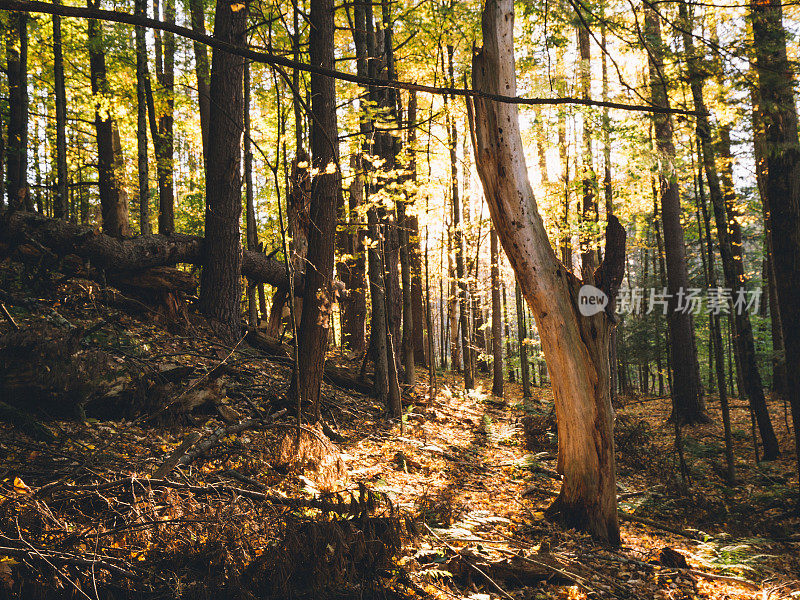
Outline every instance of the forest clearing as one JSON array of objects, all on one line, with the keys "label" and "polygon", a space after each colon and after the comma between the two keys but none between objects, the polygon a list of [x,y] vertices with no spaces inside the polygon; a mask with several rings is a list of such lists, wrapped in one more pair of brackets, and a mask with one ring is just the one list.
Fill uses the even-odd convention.
[{"label": "forest clearing", "polygon": [[782,599],[800,597],[800,149],[797,88],[800,11],[792,1],[481,0],[408,2],[404,0],[174,0],[0,1],[0,598],[472,598]]}]

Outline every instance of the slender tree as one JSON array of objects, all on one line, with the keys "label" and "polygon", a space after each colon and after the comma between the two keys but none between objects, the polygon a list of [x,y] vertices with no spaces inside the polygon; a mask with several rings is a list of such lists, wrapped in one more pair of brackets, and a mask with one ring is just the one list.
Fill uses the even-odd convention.
[{"label": "slender tree", "polygon": [[28,61],[28,34],[27,29],[28,17],[26,13],[17,12],[8,14],[9,29],[6,39],[6,49],[9,102],[9,110],[7,148],[7,183],[8,205],[11,209],[30,209],[30,197],[27,179],[28,147],[28,116],[29,106],[27,81]]},{"label": "slender tree", "polygon": [[[679,2],[679,10],[683,25],[683,38],[689,82],[697,117],[696,127],[702,161],[707,181],[717,229],[718,245],[722,261],[725,283],[735,296],[746,293],[744,267],[741,252],[741,231],[729,209],[735,202],[735,193],[731,185],[725,200],[720,183],[706,104],[703,95],[703,76],[699,64],[702,57],[697,55],[692,34],[692,20],[686,2]],[[764,459],[769,460],[777,458],[779,451],[778,443],[770,419],[756,358],[754,338],[748,311],[733,306],[731,312],[735,326],[734,340],[738,350],[739,363],[744,389],[758,424],[764,448]],[[738,231],[732,232],[734,222]]]},{"label": "slender tree", "polygon": [[[312,72],[311,80],[312,110],[312,129],[311,133],[312,165],[311,199],[307,262],[304,287],[304,298],[299,330],[298,353],[300,377],[294,378],[299,398],[312,404],[315,420],[320,418],[320,390],[330,329],[333,321],[332,308],[334,301],[332,286],[336,224],[336,210],[341,184],[341,175],[339,167],[335,79]],[[334,0],[312,0],[310,15],[310,63],[330,70],[334,68]]]},{"label": "slender tree", "polygon": [[[203,154],[205,157],[209,146],[209,129],[210,101],[209,90],[210,78],[208,52],[205,45],[195,41],[193,45],[195,60],[195,67],[198,95],[198,99],[203,147]],[[204,0],[189,0],[191,27],[195,32],[206,34],[205,25]]]},{"label": "slender tree", "polygon": [[[52,212],[56,218],[66,219],[68,211],[68,182],[67,159],[66,126],[66,94],[64,76],[61,22],[60,15],[53,15],[53,52],[56,125],[56,194]],[[61,0],[56,0],[57,4]]]},{"label": "slender tree", "polygon": [[[149,72],[145,32],[145,28],[137,26],[135,30],[136,55],[137,125],[137,151],[139,206],[140,231],[142,235],[148,235],[152,233],[152,227],[150,221],[149,192],[149,169],[147,135],[148,120],[147,113],[147,93],[149,78]],[[135,0],[135,14],[140,17],[147,17],[147,0]]]},{"label": "slender tree", "polygon": [[[658,178],[665,251],[668,295],[667,320],[669,329],[672,372],[672,392],[675,413],[673,417],[683,424],[689,424],[707,421],[691,315],[678,304],[690,288],[681,215],[680,195],[675,165],[675,150],[671,115],[667,113],[654,113],[653,117],[659,166]],[[664,79],[663,43],[661,37],[660,18],[654,9],[648,6],[645,10],[645,41],[648,53],[651,97],[654,105],[663,108],[669,108],[667,85]]]},{"label": "slender tree", "polygon": [[493,373],[493,379],[492,394],[498,397],[503,397],[504,393],[502,316],[501,310],[499,257],[499,243],[496,231],[493,226],[490,231],[491,280],[491,322]]}]

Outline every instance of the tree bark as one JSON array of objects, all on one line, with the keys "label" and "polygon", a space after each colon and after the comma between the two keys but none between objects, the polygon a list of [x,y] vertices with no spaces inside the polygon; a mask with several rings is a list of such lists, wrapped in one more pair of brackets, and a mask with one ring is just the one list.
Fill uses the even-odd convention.
[{"label": "tree bark", "polygon": [[[668,300],[667,317],[670,339],[674,416],[682,425],[709,421],[705,408],[691,314],[680,310],[679,301],[689,290],[689,281],[681,217],[680,194],[675,166],[675,153],[671,115],[661,113],[653,115],[656,142],[659,158],[659,181],[666,262]],[[663,51],[659,17],[651,7],[645,7],[645,41],[648,47],[651,95],[653,104],[663,108],[669,107],[666,83],[663,79]]]},{"label": "tree bark", "polygon": [[492,391],[493,395],[502,398],[504,394],[503,353],[503,339],[500,288],[499,255],[499,243],[496,231],[493,226],[490,231],[491,280],[491,321],[493,368],[493,382]]},{"label": "tree bark", "polygon": [[[474,389],[474,379],[470,329],[468,312],[469,308],[464,255],[464,241],[462,217],[462,205],[459,193],[457,163],[457,126],[449,108],[446,108],[448,124],[448,142],[450,155],[452,214],[454,234],[456,283],[458,291],[459,325],[463,358],[463,367],[464,385],[467,390]],[[450,84],[454,86],[453,63],[454,46],[448,44],[447,49]],[[450,96],[450,103],[454,102],[454,96]]]},{"label": "tree bark", "polygon": [[523,295],[518,279],[515,286],[515,297],[516,303],[517,325],[518,353],[519,354],[521,382],[523,393],[523,398],[528,398],[532,397],[531,388],[530,365],[528,357],[528,347],[525,341],[528,335],[525,309]]},{"label": "tree bark", "polygon": [[[703,76],[700,70],[692,36],[692,22],[686,2],[679,2],[679,12],[684,25],[683,39],[689,80],[695,109],[697,113],[697,135],[700,147],[702,160],[713,208],[726,287],[731,289],[734,300],[739,293],[746,293],[744,268],[742,258],[741,231],[729,209],[735,204],[735,193],[731,182],[725,195],[719,179],[707,110],[703,94]],[[735,343],[737,347],[742,383],[752,411],[756,418],[764,447],[764,460],[774,460],[779,454],[779,447],[770,419],[757,362],[752,328],[748,311],[731,306],[731,310],[735,324]]]},{"label": "tree bark", "polygon": [[[536,321],[554,390],[559,438],[558,468],[564,479],[559,496],[549,511],[550,516],[614,545],[620,542],[617,514],[612,411],[610,402],[608,350],[612,319],[605,311],[585,318],[578,312],[578,292],[581,282],[564,269],[552,250],[528,180],[516,106],[479,99],[475,102],[476,130],[476,161],[494,225]],[[483,49],[473,57],[473,83],[475,89],[492,93],[516,94],[513,28],[513,0],[488,0],[483,11]],[[590,281],[613,298],[621,281],[624,264],[624,228],[612,217],[607,230],[606,259]]]},{"label": "tree bark", "polygon": [[[341,175],[339,167],[335,82],[332,78],[313,73],[311,77],[312,113],[312,129],[311,133],[312,163],[311,199],[306,276],[307,293],[304,302],[300,321],[298,346],[299,374],[293,381],[297,388],[293,390],[298,397],[312,405],[315,420],[320,418],[320,390],[330,329],[332,325],[334,251],[338,197],[341,192]],[[312,0],[310,16],[310,63],[332,70],[335,66],[334,51],[334,0]]]},{"label": "tree bark", "polygon": [[[53,209],[54,217],[65,219],[68,215],[68,180],[66,134],[66,94],[64,76],[61,23],[61,16],[53,15],[53,47],[56,126],[56,194]],[[60,4],[60,0],[55,1]]]},{"label": "tree bark", "polygon": [[[251,137],[250,103],[251,93],[250,63],[245,61],[244,72],[244,166],[246,217],[246,242],[248,251],[253,252],[257,250],[258,244],[257,224],[255,215],[253,173],[253,159]],[[258,307],[255,282],[248,282],[247,290],[248,306],[248,323],[250,327],[258,327]]]},{"label": "tree bark", "polygon": [[7,149],[7,182],[8,206],[13,209],[27,209],[29,202],[29,190],[27,181],[28,143],[28,101],[27,78],[28,37],[27,30],[28,15],[24,13],[8,13],[10,29],[6,38],[6,49],[9,103],[9,111]]},{"label": "tree bark", "polygon": [[[164,235],[169,235],[175,232],[174,215],[175,206],[173,170],[174,148],[174,87],[175,35],[170,32],[161,33],[156,30],[156,78],[159,85],[158,103],[154,103],[158,111],[157,125],[159,134],[153,136],[156,159],[157,178],[159,197],[158,232]],[[164,0],[164,22],[171,24],[175,24],[175,0]],[[154,0],[155,17],[158,18],[158,0]]]},{"label": "tree bark", "polygon": [[[92,92],[97,98],[104,97],[106,106],[102,106],[100,102],[95,107],[95,125],[98,150],[98,166],[99,190],[102,214],[102,224],[104,232],[115,237],[125,237],[130,235],[128,217],[128,196],[123,184],[123,172],[124,164],[118,127],[110,107],[113,101],[109,96],[110,92],[107,76],[103,36],[100,22],[90,18],[88,22],[90,66]],[[89,8],[97,8],[97,0],[87,0]]]},{"label": "tree bark", "polygon": [[[203,147],[203,156],[206,157],[209,149],[209,139],[210,103],[209,86],[210,80],[208,52],[206,46],[198,42],[194,42],[193,47],[195,59],[195,67],[198,95],[198,104],[200,116],[201,132]],[[205,17],[203,0],[189,0],[191,26],[194,31],[205,34]]]},{"label": "tree bark", "polygon": [[762,2],[751,1],[750,8],[753,26],[755,66],[758,77],[760,117],[764,130],[763,134],[766,169],[765,193],[769,203],[772,245],[777,293],[783,327],[788,384],[787,394],[791,407],[798,460],[798,475],[800,475],[800,310],[800,279],[797,275],[800,270],[800,142],[798,138],[798,120],[794,97],[794,82],[786,48],[786,32],[783,26],[781,3],[777,0],[769,0]]},{"label": "tree bark", "polygon": [[[137,110],[137,153],[139,208],[140,231],[141,235],[149,235],[153,232],[150,220],[149,193],[149,168],[147,138],[147,129],[148,125],[146,92],[148,88],[149,72],[145,32],[144,27],[135,27],[136,52]],[[135,0],[135,14],[145,18],[147,10],[147,0]]]},{"label": "tree bark", "polygon": [[[242,250],[240,241],[241,189],[241,144],[243,128],[243,85],[244,59],[214,48],[212,55],[212,68],[210,84],[210,139],[215,140],[207,155],[206,174],[205,252],[206,263],[201,275],[200,310],[210,319],[217,334],[227,342],[235,342],[240,337],[240,277],[242,262]],[[244,45],[246,41],[247,5],[243,6],[239,0],[217,0],[213,36],[236,45]]]}]

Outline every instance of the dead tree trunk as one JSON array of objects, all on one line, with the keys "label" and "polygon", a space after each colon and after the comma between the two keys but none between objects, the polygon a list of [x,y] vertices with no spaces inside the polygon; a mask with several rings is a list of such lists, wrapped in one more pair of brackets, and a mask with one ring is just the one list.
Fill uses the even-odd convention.
[{"label": "dead tree trunk", "polygon": [[[598,538],[615,545],[620,543],[617,509],[612,414],[610,399],[609,339],[613,324],[612,317],[604,311],[584,317],[579,312],[579,290],[582,283],[564,268],[553,252],[534,198],[527,173],[516,105],[475,99],[476,161],[493,222],[536,321],[553,387],[558,425],[559,451],[558,470],[565,476],[559,496],[548,512],[551,517],[589,532]],[[513,29],[513,0],[488,0],[483,11],[483,48],[473,58],[473,84],[475,89],[492,94],[516,95]],[[623,274],[625,231],[613,217],[608,224],[605,260],[586,284],[592,284],[614,298]]]}]

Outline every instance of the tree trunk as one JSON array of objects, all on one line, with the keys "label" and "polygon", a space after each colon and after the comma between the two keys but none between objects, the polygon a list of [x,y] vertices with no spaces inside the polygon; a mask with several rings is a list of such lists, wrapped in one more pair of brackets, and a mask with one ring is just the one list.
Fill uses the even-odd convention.
[{"label": "tree trunk", "polygon": [[529,398],[532,396],[531,389],[530,366],[528,356],[528,347],[525,341],[528,335],[525,308],[524,309],[523,294],[518,279],[515,286],[515,291],[517,322],[518,351],[520,364],[521,380],[523,394],[523,398]]},{"label": "tree trunk", "polygon": [[[463,361],[464,387],[469,390],[474,388],[474,375],[472,371],[473,364],[471,347],[469,319],[468,312],[469,308],[464,255],[464,241],[462,217],[462,205],[459,191],[457,165],[457,129],[455,121],[448,105],[446,109],[448,124],[448,142],[450,155],[452,212],[454,235],[456,283],[458,291],[459,323]],[[447,49],[450,84],[454,86],[453,65],[453,57],[454,49],[452,45],[448,45]],[[454,96],[450,96],[449,103],[454,102]]]},{"label": "tree trunk", "polygon": [[788,384],[787,394],[793,417],[798,470],[800,476],[800,310],[800,279],[797,275],[800,270],[800,142],[798,138],[798,121],[793,91],[794,87],[791,66],[787,58],[786,35],[782,21],[782,6],[777,0],[770,0],[762,2],[751,2],[750,9],[753,25],[755,65],[758,78],[760,115],[764,130],[766,165],[765,192],[769,202],[772,246],[778,300],[783,327]]},{"label": "tree trunk", "polygon": [[[95,124],[98,152],[98,164],[99,190],[102,214],[102,224],[104,232],[115,237],[125,237],[130,235],[128,217],[128,198],[123,183],[123,174],[124,162],[122,157],[120,137],[116,121],[110,108],[104,107],[98,102],[95,112]],[[91,18],[88,22],[89,32],[89,50],[92,93],[99,98],[104,98],[109,106],[113,105],[113,100],[109,96],[110,92],[107,77],[104,44],[100,21]],[[89,8],[97,8],[97,0],[87,0]]]},{"label": "tree trunk", "polygon": [[[593,166],[592,131],[589,114],[584,113],[581,132],[582,140],[582,181],[583,193],[581,215],[582,223],[580,244],[581,248],[581,272],[584,279],[589,278],[599,264],[599,258],[596,250],[595,233],[599,217],[596,193],[597,179]],[[582,21],[578,26],[578,41],[580,61],[581,98],[591,100],[591,67],[590,34],[589,30]]]},{"label": "tree trunk", "polygon": [[[610,377],[608,354],[612,319],[605,311],[583,318],[578,311],[578,292],[581,282],[565,270],[552,250],[529,183],[516,105],[476,99],[476,162],[494,225],[536,321],[554,390],[559,439],[558,471],[565,476],[559,496],[548,513],[566,524],[588,531],[598,538],[614,545],[620,542],[617,512],[612,414],[609,385]],[[473,57],[473,80],[475,89],[488,93],[516,95],[512,0],[488,0],[483,11],[483,49]],[[624,230],[616,219],[609,220],[605,261],[589,281],[613,298],[621,281],[624,264]]]},{"label": "tree trunk", "polygon": [[[771,225],[771,214],[767,189],[767,164],[765,146],[765,133],[760,114],[760,97],[757,85],[751,85],[752,113],[753,147],[757,184],[762,202],[762,211],[765,233],[765,246],[767,251],[768,269],[767,301],[769,306],[773,356],[772,360],[773,368],[772,387],[773,391],[784,397],[787,391],[788,379],[786,371],[785,352],[781,314],[777,294],[777,283],[775,278],[774,251],[772,246]],[[751,64],[753,79],[757,80],[757,74]]]},{"label": "tree trunk", "polygon": [[[320,418],[320,390],[332,318],[332,308],[334,301],[332,286],[337,207],[341,184],[341,173],[339,169],[338,136],[336,108],[335,80],[312,72],[311,78],[312,112],[313,117],[311,134],[312,164],[311,199],[306,276],[307,293],[304,300],[299,329],[299,376],[294,381],[298,389],[294,390],[300,399],[312,405],[315,420]],[[335,68],[334,51],[334,0],[312,0],[310,16],[310,64],[331,69]]]},{"label": "tree trunk", "polygon": [[[61,16],[53,15],[53,47],[56,126],[56,194],[53,209],[54,217],[65,219],[68,215],[68,179],[66,133],[66,94],[64,76],[61,23]],[[55,1],[60,4],[60,0]]]},{"label": "tree trunk", "polygon": [[[431,332],[426,323],[427,310],[423,307],[422,276],[422,261],[420,253],[420,234],[418,216],[414,214],[406,216],[408,245],[411,273],[411,294],[414,360],[421,366],[428,366],[427,348],[425,341],[425,328],[430,336]],[[410,91],[407,122],[408,132],[408,139],[407,150],[409,154],[409,176],[416,196],[417,174],[416,151],[417,129],[417,97],[415,91]]]},{"label": "tree trunk", "polygon": [[[195,59],[195,65],[202,140],[203,144],[203,157],[207,156],[209,149],[209,133],[210,107],[209,84],[210,79],[208,53],[206,46],[198,42],[194,42],[193,47]],[[204,4],[203,0],[189,0],[191,26],[194,31],[205,34],[205,23]]]},{"label": "tree trunk", "polygon": [[[149,193],[149,170],[147,136],[148,119],[147,114],[147,101],[146,96],[148,87],[149,73],[145,32],[145,27],[135,27],[137,78],[137,152],[140,234],[149,236],[152,232],[150,220]],[[141,17],[146,17],[147,9],[146,0],[135,0],[135,14]]]},{"label": "tree trunk", "polygon": [[349,201],[350,229],[348,236],[347,259],[340,262],[337,270],[340,279],[349,291],[348,298],[341,302],[342,316],[342,346],[361,356],[365,350],[365,327],[367,308],[366,304],[365,253],[364,241],[366,236],[366,230],[358,223],[362,219],[357,212],[364,203],[364,183],[362,158],[360,154],[354,154],[351,158],[351,165],[354,175],[349,187]]},{"label": "tree trunk", "polygon": [[[697,113],[697,135],[701,152],[701,157],[712,203],[726,288],[730,288],[734,300],[746,293],[741,241],[741,230],[736,222],[736,232],[732,226],[736,220],[729,210],[735,203],[735,192],[730,181],[724,198],[718,174],[706,105],[703,96],[703,75],[700,71],[691,32],[692,22],[686,2],[679,2],[680,17],[684,24],[683,42],[687,58],[687,70],[695,109]],[[737,347],[742,382],[752,410],[758,423],[764,448],[764,458],[769,461],[778,457],[779,451],[778,443],[770,419],[756,358],[754,339],[749,315],[746,309],[735,305],[731,307],[735,328],[735,343]]]},{"label": "tree trunk", "polygon": [[499,255],[499,243],[496,231],[493,226],[490,231],[491,280],[491,317],[493,372],[493,382],[492,391],[493,395],[502,398],[504,394],[503,353],[503,339],[500,288]]},{"label": "tree trunk", "polygon": [[506,346],[506,354],[508,365],[508,380],[512,383],[516,381],[516,372],[511,362],[511,358],[513,353],[510,330],[510,324],[508,313],[508,304],[505,284],[504,281],[501,285],[503,317]]},{"label": "tree trunk", "polygon": [[[159,85],[159,92],[155,106],[158,111],[157,124],[158,134],[153,136],[156,160],[159,196],[158,232],[166,236],[175,232],[174,217],[174,203],[173,161],[174,88],[175,36],[170,32],[162,33],[155,30],[156,78]],[[164,0],[164,22],[171,24],[175,24],[175,0]],[[154,0],[154,15],[159,18],[159,0]]]},{"label": "tree trunk", "polygon": [[10,29],[6,38],[6,49],[9,103],[9,112],[7,146],[7,182],[8,206],[13,209],[24,209],[28,203],[29,190],[27,181],[28,143],[28,100],[27,77],[28,37],[27,28],[28,14],[15,12],[8,14]]},{"label": "tree trunk", "polygon": [[[674,416],[682,425],[709,421],[705,409],[691,313],[680,310],[679,302],[689,289],[689,282],[683,231],[681,224],[681,210],[679,188],[675,167],[675,153],[671,115],[662,113],[653,115],[656,142],[659,158],[659,180],[661,203],[661,218],[663,227],[668,291],[667,316],[670,339]],[[652,101],[655,106],[669,108],[669,103],[665,82],[661,79],[663,72],[663,50],[660,27],[660,18],[652,8],[645,7],[645,36],[649,51],[650,82]]]},{"label": "tree trunk", "polygon": [[[252,252],[257,250],[258,244],[257,224],[255,215],[253,173],[253,159],[251,137],[250,103],[251,93],[250,63],[245,61],[244,72],[244,167],[246,210],[246,237],[247,249]],[[248,309],[248,325],[254,329],[258,324],[258,304],[256,294],[256,282],[248,282],[247,287]]]},{"label": "tree trunk", "polygon": [[[217,334],[228,342],[235,342],[240,337],[240,289],[242,254],[240,239],[241,191],[241,143],[243,128],[243,87],[244,59],[215,48],[212,54],[212,69],[210,83],[210,101],[209,138],[215,140],[207,155],[206,176],[205,250],[207,258],[201,277],[200,309],[210,320]],[[244,45],[246,41],[247,8],[237,0],[217,0],[215,17],[214,37],[233,44]]]},{"label": "tree trunk", "polygon": [[[711,334],[711,344],[709,352],[713,359],[723,421],[725,445],[726,469],[726,480],[729,485],[733,485],[736,479],[735,464],[733,452],[729,405],[725,377],[720,318],[718,314],[710,313],[709,319]],[[709,289],[717,286],[714,263],[714,248],[711,236],[710,217],[706,205],[702,177],[702,166],[698,166],[698,189],[699,195],[698,202],[701,208],[705,230],[705,240],[707,257],[706,284]],[[702,255],[703,236],[704,230],[699,228]]]}]

